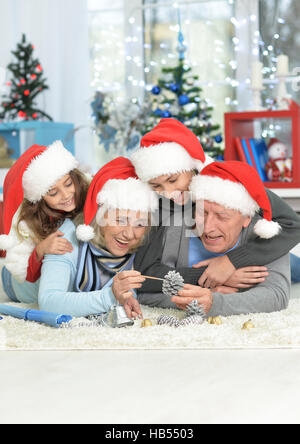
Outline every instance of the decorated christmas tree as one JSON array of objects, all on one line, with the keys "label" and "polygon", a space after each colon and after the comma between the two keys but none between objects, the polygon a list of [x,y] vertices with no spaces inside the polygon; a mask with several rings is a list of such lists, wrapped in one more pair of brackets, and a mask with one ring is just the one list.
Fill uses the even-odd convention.
[{"label": "decorated christmas tree", "polygon": [[7,70],[11,73],[12,77],[7,84],[10,88],[10,94],[2,96],[2,100],[0,112],[0,120],[12,120],[19,118],[26,120],[35,120],[43,118],[50,120],[53,119],[43,111],[37,108],[36,101],[38,95],[45,90],[49,89],[43,76],[43,69],[38,59],[34,57],[34,46],[26,41],[26,37],[23,33],[22,40],[17,46],[16,50],[11,52],[14,56],[15,60],[7,66]]},{"label": "decorated christmas tree", "polygon": [[179,34],[177,50],[179,54],[178,62],[175,67],[166,67],[162,68],[162,77],[158,79],[157,85],[153,86],[150,95],[146,97],[146,101],[152,101],[152,106],[151,119],[148,120],[144,132],[150,131],[153,126],[153,117],[156,125],[161,118],[175,118],[182,122],[198,137],[206,153],[215,158],[221,158],[224,149],[221,145],[223,138],[220,132],[220,125],[213,122],[212,116],[213,108],[207,99],[201,97],[202,89],[198,84],[199,76],[192,74],[192,68],[188,66],[185,60],[185,52],[187,48],[184,42],[184,36],[180,30]]}]

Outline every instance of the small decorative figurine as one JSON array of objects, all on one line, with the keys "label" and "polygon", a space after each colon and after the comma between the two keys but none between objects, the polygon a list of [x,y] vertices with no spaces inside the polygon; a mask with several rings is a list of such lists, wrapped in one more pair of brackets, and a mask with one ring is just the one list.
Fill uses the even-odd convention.
[{"label": "small decorative figurine", "polygon": [[268,179],[271,181],[292,182],[292,159],[288,155],[288,147],[279,140],[277,139],[271,139],[268,148],[268,152],[269,160],[266,165],[266,171]]}]

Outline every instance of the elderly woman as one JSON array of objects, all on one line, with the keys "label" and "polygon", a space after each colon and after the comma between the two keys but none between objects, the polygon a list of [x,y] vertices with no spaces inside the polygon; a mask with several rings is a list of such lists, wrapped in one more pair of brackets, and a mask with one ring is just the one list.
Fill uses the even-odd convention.
[{"label": "elderly woman", "polygon": [[64,255],[46,255],[43,263],[41,279],[35,284],[26,283],[19,287],[16,281],[13,286],[16,299],[22,302],[33,303],[38,301],[40,309],[52,312],[66,314],[79,317],[108,312],[112,305],[119,303],[123,305],[129,317],[135,317],[141,314],[139,305],[135,297],[135,289],[140,288],[144,279],[141,274],[133,269],[135,252],[142,243],[147,231],[149,223],[150,214],[157,209],[157,200],[156,195],[149,187],[138,180],[131,162],[124,158],[117,158],[103,167],[95,176],[90,185],[84,209],[84,225],[77,226],[70,220],[66,220],[61,228],[66,238],[73,246],[73,251]]}]

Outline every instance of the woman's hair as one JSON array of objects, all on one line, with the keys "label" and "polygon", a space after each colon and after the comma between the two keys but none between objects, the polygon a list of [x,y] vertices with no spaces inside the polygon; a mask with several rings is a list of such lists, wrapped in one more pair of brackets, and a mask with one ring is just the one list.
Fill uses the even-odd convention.
[{"label": "woman's hair", "polygon": [[76,207],[71,213],[64,213],[50,208],[43,199],[36,203],[32,203],[26,199],[23,200],[20,211],[17,228],[19,236],[21,236],[19,225],[21,221],[25,221],[28,226],[38,241],[41,241],[57,230],[62,224],[66,218],[72,219],[82,212],[85,202],[87,193],[89,186],[89,182],[86,176],[82,172],[77,169],[73,169],[69,174],[73,182],[75,189],[75,201]]}]

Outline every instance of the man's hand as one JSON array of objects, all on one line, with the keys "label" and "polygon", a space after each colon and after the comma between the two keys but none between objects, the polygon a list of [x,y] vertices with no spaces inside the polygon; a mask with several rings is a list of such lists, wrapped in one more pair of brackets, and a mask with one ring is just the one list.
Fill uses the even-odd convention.
[{"label": "man's hand", "polygon": [[185,310],[187,306],[194,300],[197,300],[198,304],[203,306],[206,313],[210,312],[213,302],[213,293],[208,289],[188,284],[185,284],[182,290],[178,292],[178,296],[171,297],[171,301],[175,303],[179,309]]},{"label": "man's hand", "polygon": [[202,275],[198,282],[201,287],[209,288],[213,288],[217,286],[222,285],[230,278],[236,269],[228,258],[227,256],[222,256],[214,258],[205,261],[200,262],[194,265],[193,268],[199,268],[207,265],[207,268]]},{"label": "man's hand", "polygon": [[202,267],[207,266],[207,268],[199,279],[198,283],[201,287],[210,288],[214,288],[225,283],[231,276],[235,272],[235,268],[227,256],[221,256],[200,262],[197,264],[193,265],[193,268],[198,268]]}]

